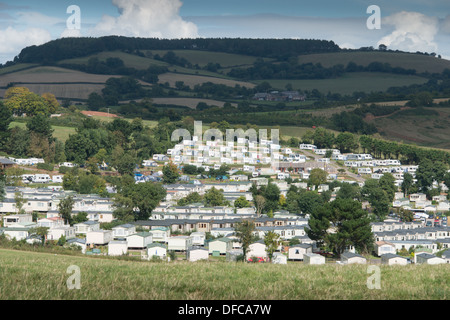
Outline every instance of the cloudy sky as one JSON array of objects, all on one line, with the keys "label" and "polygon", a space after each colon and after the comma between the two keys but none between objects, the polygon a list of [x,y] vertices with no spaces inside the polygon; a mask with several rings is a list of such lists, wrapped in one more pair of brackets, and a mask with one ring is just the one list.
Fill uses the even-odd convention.
[{"label": "cloudy sky", "polygon": [[[60,37],[75,36],[90,36],[119,35],[141,37],[174,38],[217,37],[264,38],[292,38],[332,40],[343,48],[377,47],[381,43],[386,44],[389,48],[407,51],[435,52],[450,60],[450,0],[382,0],[376,1],[354,0],[275,0],[100,0],[52,0],[48,1],[14,0],[0,0],[0,63],[12,60],[25,46],[38,45]],[[381,15],[380,29],[368,29],[367,23],[374,11],[367,12],[370,5],[379,6]],[[68,10],[69,6],[76,6],[79,11]]]}]

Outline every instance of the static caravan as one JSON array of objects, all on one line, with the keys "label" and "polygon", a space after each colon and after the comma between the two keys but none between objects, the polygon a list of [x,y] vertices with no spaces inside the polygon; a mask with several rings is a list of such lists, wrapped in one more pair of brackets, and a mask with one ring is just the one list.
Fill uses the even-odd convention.
[{"label": "static caravan", "polygon": [[35,174],[32,181],[34,183],[48,183],[52,181],[51,176],[47,174]]},{"label": "static caravan", "polygon": [[317,149],[317,146],[309,144],[300,144],[299,147],[301,150],[313,150]]},{"label": "static caravan", "polygon": [[432,265],[441,264],[445,264],[446,262],[446,260],[444,259],[428,253],[419,253],[421,254],[416,254],[416,263],[419,264],[428,264]]},{"label": "static caravan", "polygon": [[273,255],[272,259],[272,263],[275,264],[287,264],[287,256],[281,253],[277,252],[276,251]]},{"label": "static caravan", "polygon": [[167,255],[167,249],[165,245],[160,243],[152,243],[148,245],[147,246],[147,254],[149,261],[153,257],[155,256],[161,258],[161,259],[165,259]]},{"label": "static caravan", "polygon": [[111,230],[99,230],[95,231],[91,231],[86,233],[86,242],[87,244],[100,245],[105,245],[112,241],[113,239]]},{"label": "static caravan", "polygon": [[75,232],[75,228],[70,226],[60,226],[58,227],[50,228],[48,231],[47,239],[56,241],[60,239],[63,235],[66,239],[71,239],[76,237]]},{"label": "static caravan", "polygon": [[170,237],[168,240],[168,250],[179,251],[185,251],[190,247],[192,246],[192,238],[189,236],[173,236],[175,237]]},{"label": "static caravan", "polygon": [[189,247],[186,252],[186,259],[191,262],[193,262],[201,260],[208,260],[209,255],[208,250],[208,249],[201,247],[196,246],[192,247]]},{"label": "static caravan", "polygon": [[228,238],[217,238],[219,239],[212,240],[208,245],[209,253],[213,255],[225,255],[227,251],[232,250],[232,246],[233,242],[232,239]]},{"label": "static caravan", "polygon": [[125,225],[120,225],[113,228],[112,229],[114,238],[124,238],[131,235],[136,233],[136,227],[135,225],[127,224],[123,224]]},{"label": "static caravan", "polygon": [[204,246],[205,241],[206,237],[206,236],[205,232],[194,232],[190,235],[192,238],[192,245],[195,246]]},{"label": "static caravan", "polygon": [[358,174],[372,174],[372,169],[370,168],[358,168]]},{"label": "static caravan", "polygon": [[133,234],[126,237],[128,243],[128,247],[131,248],[138,248],[140,249],[147,248],[147,245],[152,243],[152,236],[150,233],[146,232],[142,232],[134,234]]},{"label": "static caravan", "polygon": [[320,265],[325,264],[325,257],[321,255],[313,253],[307,253],[303,255],[303,260],[305,264],[316,265]]},{"label": "static caravan", "polygon": [[53,183],[63,183],[63,176],[61,175],[56,175],[52,176],[52,179],[51,179]]},{"label": "static caravan", "polygon": [[312,245],[308,244],[299,244],[297,245],[291,246],[288,250],[288,256],[289,260],[298,260],[302,261],[303,259],[304,254],[308,253],[312,253]]},{"label": "static caravan", "polygon": [[119,241],[120,240],[113,240],[108,243],[108,255],[111,256],[119,256],[126,255],[128,251],[128,246],[127,241],[123,240]]},{"label": "static caravan", "polygon": [[367,263],[367,259],[360,255],[355,253],[350,252],[346,252],[346,253],[341,254],[341,262],[344,264],[365,264]]},{"label": "static caravan", "polygon": [[381,262],[382,264],[391,265],[407,265],[408,263],[408,262],[407,258],[395,254],[391,254],[387,253],[389,254],[383,254],[381,257]]},{"label": "static caravan", "polygon": [[261,240],[251,244],[250,245],[246,254],[246,259],[248,259],[252,257],[265,258],[267,257],[266,246],[262,240]]}]

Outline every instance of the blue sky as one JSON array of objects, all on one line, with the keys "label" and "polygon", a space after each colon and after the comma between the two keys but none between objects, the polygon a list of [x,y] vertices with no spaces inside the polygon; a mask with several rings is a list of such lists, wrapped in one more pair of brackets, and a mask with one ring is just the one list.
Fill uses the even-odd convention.
[{"label": "blue sky", "polygon": [[[340,47],[355,48],[366,46],[376,46],[380,43],[387,44],[389,48],[410,51],[436,52],[446,58],[450,58],[450,0],[385,0],[375,1],[353,0],[317,0],[313,1],[293,0],[163,0],[57,0],[50,1],[9,0],[0,0],[0,63],[12,60],[25,46],[38,45],[63,36],[100,36],[112,34],[130,36],[170,38],[199,37],[298,38],[334,40]],[[369,5],[377,5],[381,11],[381,30],[369,30],[365,24],[370,15],[366,12]],[[70,5],[77,5],[81,11],[81,29],[67,30],[67,20],[70,16],[66,11]]]}]

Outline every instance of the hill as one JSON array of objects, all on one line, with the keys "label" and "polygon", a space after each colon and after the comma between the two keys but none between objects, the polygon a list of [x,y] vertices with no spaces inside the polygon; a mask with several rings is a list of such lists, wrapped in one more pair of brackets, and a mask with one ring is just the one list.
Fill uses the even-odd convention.
[{"label": "hill", "polygon": [[[51,300],[55,299],[74,300],[248,300],[400,300],[447,300],[449,294],[448,265],[381,266],[381,290],[371,290],[367,288],[368,273],[366,265],[349,265],[345,266],[330,264],[319,266],[291,263],[287,265],[232,263],[217,261],[190,263],[186,262],[162,263],[154,263],[142,261],[125,261],[94,257],[57,255],[45,253],[15,251],[0,249],[1,258],[0,289],[0,296],[5,299],[22,300]],[[68,290],[66,282],[71,275],[66,273],[67,268],[72,265],[80,267],[81,276],[81,290]]]},{"label": "hill", "polygon": [[[43,45],[23,49],[16,62],[0,69],[0,96],[11,86],[24,86],[39,94],[51,92],[60,100],[65,99],[85,105],[90,93],[98,93],[103,100],[96,105],[78,106],[84,110],[110,112],[127,117],[139,117],[152,122],[167,116],[174,121],[189,116],[207,123],[225,120],[234,125],[250,123],[261,126],[279,126],[288,128],[322,126],[334,129],[330,124],[330,118],[339,108],[358,104],[407,102],[414,95],[423,91],[431,94],[434,99],[449,97],[450,61],[426,54],[372,50],[342,50],[331,41],[259,39],[196,39],[174,40],[143,39],[119,37],[98,38],[60,39]],[[367,118],[363,121],[372,126],[370,132],[378,132],[388,139],[447,149],[450,145],[446,106],[441,106],[437,114],[431,115],[398,113],[395,117]],[[300,99],[291,100],[278,94],[284,91],[299,91]],[[111,78],[119,79],[125,77],[136,78],[137,84],[125,81],[107,82]],[[255,99],[255,93],[269,94],[279,92],[266,99]],[[141,103],[147,98],[152,100],[153,106]],[[415,127],[420,130],[409,130]]]}]

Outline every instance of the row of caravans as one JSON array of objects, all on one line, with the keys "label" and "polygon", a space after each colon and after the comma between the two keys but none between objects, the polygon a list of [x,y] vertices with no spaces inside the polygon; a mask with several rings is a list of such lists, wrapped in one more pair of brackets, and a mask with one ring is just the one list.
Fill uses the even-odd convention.
[{"label": "row of caravans", "polygon": [[55,175],[51,177],[50,175],[46,174],[24,174],[23,176],[22,174],[22,179],[23,183],[62,183],[63,181],[63,176],[61,175]]}]

